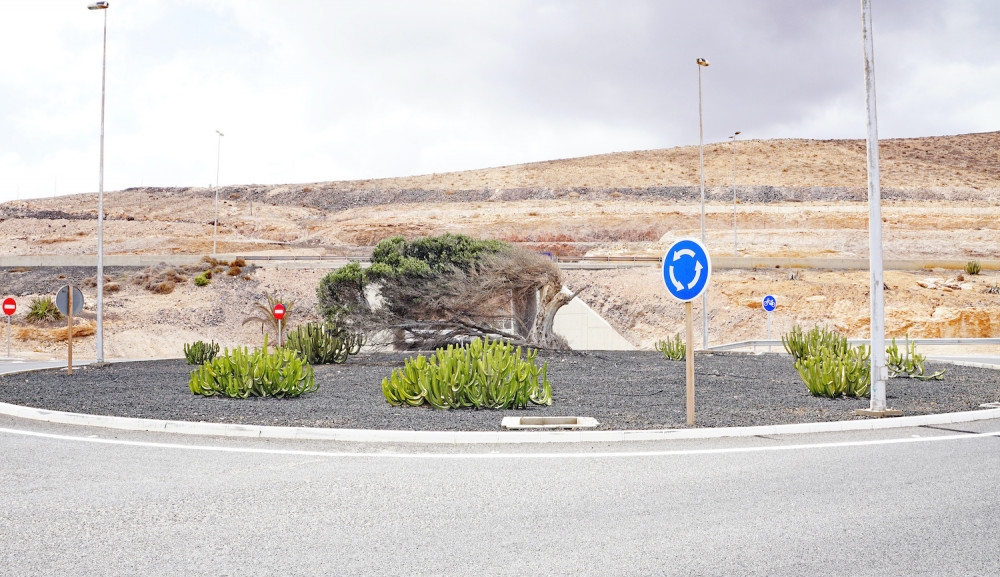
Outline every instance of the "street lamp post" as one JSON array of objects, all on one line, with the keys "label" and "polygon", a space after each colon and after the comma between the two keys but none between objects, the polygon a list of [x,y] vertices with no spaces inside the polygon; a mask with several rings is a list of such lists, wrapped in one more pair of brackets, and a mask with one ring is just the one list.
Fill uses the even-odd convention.
[{"label": "street lamp post", "polygon": [[215,257],[217,244],[216,243],[218,219],[219,203],[219,172],[221,153],[221,138],[225,135],[216,129],[218,135],[217,156],[217,170],[215,192],[215,217],[213,231],[213,257]]},{"label": "street lamp post", "polygon": [[[698,94],[699,116],[699,150],[701,193],[701,241],[703,246],[707,249],[705,223],[705,193],[704,160],[703,132],[702,109],[701,68],[710,66],[707,60],[699,58],[695,61],[698,65]],[[702,293],[703,309],[703,348],[708,348],[708,316],[707,289]]]},{"label": "street lamp post", "polygon": [[101,126],[100,131],[100,159],[99,182],[98,232],[97,269],[97,303],[96,350],[96,363],[103,363],[104,359],[103,348],[103,237],[103,187],[104,165],[104,131],[105,107],[106,57],[107,17],[108,1],[99,1],[88,5],[88,10],[104,10],[104,22],[102,68]]},{"label": "street lamp post", "polygon": [[736,156],[735,145],[737,137],[741,132],[737,131],[729,137],[732,141],[733,163],[733,209],[734,251],[734,257],[738,257],[737,244],[737,203],[736,180]]},{"label": "street lamp post", "polygon": [[869,199],[870,289],[870,343],[871,347],[870,406],[868,413],[877,415],[900,414],[886,407],[886,382],[888,374],[885,362],[884,286],[883,267],[881,203],[878,148],[877,119],[871,8],[870,0],[862,0],[863,33],[865,62],[864,68],[867,120],[867,164]]}]

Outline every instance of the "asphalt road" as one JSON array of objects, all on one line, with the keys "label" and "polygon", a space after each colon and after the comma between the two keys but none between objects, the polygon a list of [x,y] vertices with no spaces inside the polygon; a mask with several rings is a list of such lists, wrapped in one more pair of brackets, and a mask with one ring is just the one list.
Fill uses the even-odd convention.
[{"label": "asphalt road", "polygon": [[1000,489],[1000,419],[948,426],[807,435],[635,443],[510,446],[409,446],[175,436],[49,424],[0,416],[0,573],[7,575],[564,575],[993,575],[1000,564]]}]

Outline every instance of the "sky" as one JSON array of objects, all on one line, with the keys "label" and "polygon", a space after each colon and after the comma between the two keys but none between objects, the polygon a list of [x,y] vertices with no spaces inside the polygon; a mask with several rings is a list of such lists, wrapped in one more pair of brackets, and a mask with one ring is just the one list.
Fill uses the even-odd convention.
[{"label": "sky", "polygon": [[[103,30],[107,18],[104,187],[276,184],[402,176],[482,168],[614,152],[696,145],[699,141],[699,57],[711,63],[700,71],[705,143],[720,142],[739,129],[742,138],[866,138],[861,0],[295,0],[111,0],[108,11],[87,11],[88,0],[0,0],[0,201],[97,191],[99,183]],[[932,136],[1000,130],[1000,4],[995,0],[872,0],[879,138]]]}]

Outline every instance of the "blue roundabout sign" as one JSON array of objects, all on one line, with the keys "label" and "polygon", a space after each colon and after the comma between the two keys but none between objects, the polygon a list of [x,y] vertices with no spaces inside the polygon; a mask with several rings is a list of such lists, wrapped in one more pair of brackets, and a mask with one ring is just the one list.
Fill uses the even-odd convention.
[{"label": "blue roundabout sign", "polygon": [[706,249],[700,242],[690,239],[684,239],[673,244],[667,251],[663,260],[663,273],[665,285],[672,296],[682,302],[689,302],[700,296],[707,287],[712,271],[711,260]]}]

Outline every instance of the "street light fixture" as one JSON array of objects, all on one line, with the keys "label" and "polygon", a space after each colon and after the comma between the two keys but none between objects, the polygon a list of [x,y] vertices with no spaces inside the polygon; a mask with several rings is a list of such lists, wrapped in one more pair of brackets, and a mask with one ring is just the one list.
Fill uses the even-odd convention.
[{"label": "street light fixture", "polygon": [[103,187],[104,165],[104,131],[105,109],[106,61],[107,16],[108,2],[99,1],[88,5],[88,10],[104,10],[104,26],[102,68],[101,126],[100,131],[100,160],[99,183],[98,232],[97,271],[97,309],[96,346],[96,363],[103,363],[104,359],[103,348],[103,237]]},{"label": "street light fixture", "polygon": [[221,154],[221,139],[224,135],[221,131],[217,130],[216,131],[218,135],[217,158],[217,173],[215,191],[215,218],[213,232],[213,259],[216,255],[216,243],[219,207],[219,170]]},{"label": "street light fixture", "polygon": [[733,161],[733,209],[734,251],[734,257],[738,257],[737,244],[737,203],[736,180],[736,156],[735,145],[737,137],[741,132],[737,131],[729,137],[732,141]]},{"label": "street light fixture", "polygon": [[[699,116],[699,129],[700,145],[699,152],[701,183],[701,241],[703,246],[707,249],[705,223],[705,189],[704,166],[703,125],[702,120],[701,71],[702,67],[709,67],[709,62],[702,58],[697,58],[696,62],[698,66],[698,94]],[[708,348],[708,316],[707,289],[702,293],[703,309],[703,348]]]}]

